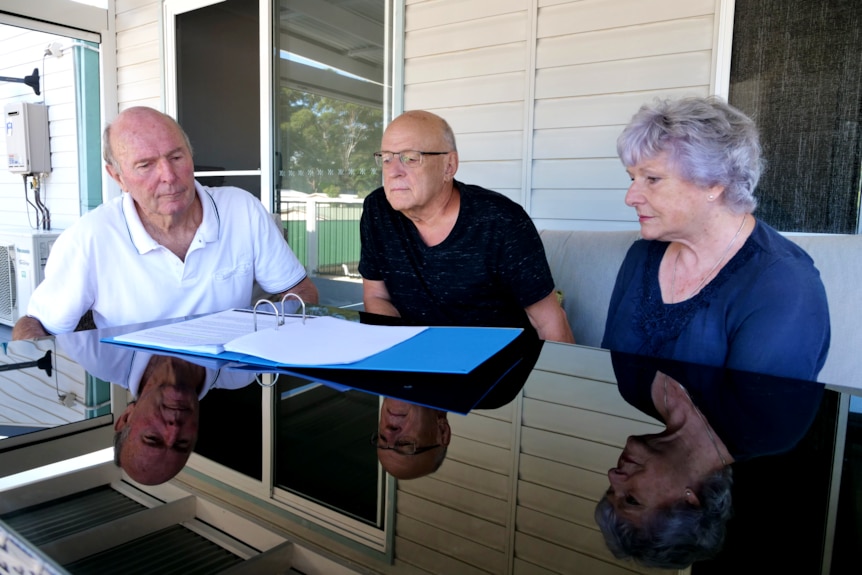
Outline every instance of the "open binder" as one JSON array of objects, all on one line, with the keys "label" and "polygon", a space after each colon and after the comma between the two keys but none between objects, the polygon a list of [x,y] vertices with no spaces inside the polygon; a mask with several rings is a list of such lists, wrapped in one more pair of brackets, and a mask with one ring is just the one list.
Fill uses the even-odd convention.
[{"label": "open binder", "polygon": [[524,331],[520,328],[385,326],[359,323],[337,318],[262,312],[255,309],[235,309],[104,338],[105,342],[214,358],[261,369],[292,368],[334,369],[408,373],[469,374],[510,344]]}]

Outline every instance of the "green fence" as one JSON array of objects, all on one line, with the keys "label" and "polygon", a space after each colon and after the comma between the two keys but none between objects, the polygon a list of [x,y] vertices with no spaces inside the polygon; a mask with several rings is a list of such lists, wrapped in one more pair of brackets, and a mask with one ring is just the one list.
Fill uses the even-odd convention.
[{"label": "green fence", "polygon": [[[318,275],[347,276],[356,277],[360,252],[359,221],[362,210],[362,202],[324,201],[313,199],[307,201],[281,201],[281,212],[286,239],[303,264],[310,270]],[[310,247],[309,242],[316,240],[316,244]]]}]

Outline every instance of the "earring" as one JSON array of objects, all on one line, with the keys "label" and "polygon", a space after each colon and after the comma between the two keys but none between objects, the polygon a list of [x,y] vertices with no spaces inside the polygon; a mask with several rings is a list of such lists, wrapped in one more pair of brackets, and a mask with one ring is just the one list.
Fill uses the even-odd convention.
[{"label": "earring", "polygon": [[687,489],[685,493],[686,497],[691,497],[692,495],[692,491]]},{"label": "earring", "polygon": [[713,201],[715,198],[715,196],[713,195],[709,195],[708,198],[709,201]]}]

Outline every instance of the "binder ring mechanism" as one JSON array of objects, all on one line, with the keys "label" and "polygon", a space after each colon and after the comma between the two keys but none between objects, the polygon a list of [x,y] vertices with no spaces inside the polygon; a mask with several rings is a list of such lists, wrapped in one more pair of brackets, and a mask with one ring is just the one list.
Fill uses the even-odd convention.
[{"label": "binder ring mechanism", "polygon": [[[286,293],[281,300],[282,308],[280,314],[277,307],[272,301],[265,299],[258,300],[255,304],[253,310],[254,330],[257,331],[257,307],[261,304],[267,304],[273,308],[277,319],[276,330],[284,323],[286,315],[284,304],[289,297],[293,297],[299,301],[302,307],[302,322],[304,325],[307,317],[305,304],[301,297],[293,293]],[[281,374],[276,372],[274,380],[269,384],[264,384],[260,378],[260,374],[255,374],[255,381],[262,387],[274,387],[278,380]]]},{"label": "binder ring mechanism", "polygon": [[306,306],[301,297],[293,293],[286,293],[281,300],[281,313],[278,309],[274,302],[266,299],[261,299],[256,302],[253,309],[254,331],[257,331],[257,307],[262,304],[267,304],[273,308],[277,319],[276,330],[280,326],[284,324],[286,315],[284,305],[286,300],[291,297],[296,299],[300,302],[302,309],[302,322],[304,325],[307,317],[306,310]]}]

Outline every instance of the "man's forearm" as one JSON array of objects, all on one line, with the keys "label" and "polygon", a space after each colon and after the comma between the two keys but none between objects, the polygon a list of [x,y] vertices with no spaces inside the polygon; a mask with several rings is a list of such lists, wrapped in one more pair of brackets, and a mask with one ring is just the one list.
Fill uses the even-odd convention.
[{"label": "man's forearm", "polygon": [[291,289],[278,295],[279,299],[288,293],[292,293],[298,296],[307,304],[319,304],[319,294],[317,289],[313,282],[307,277]]},{"label": "man's forearm", "polygon": [[363,300],[364,307],[366,312],[382,315],[396,317],[401,317],[399,312],[389,300],[376,297],[368,297]]},{"label": "man's forearm", "polygon": [[31,339],[45,337],[49,335],[42,324],[36,317],[26,316],[19,319],[15,324],[12,331],[12,340]]}]

